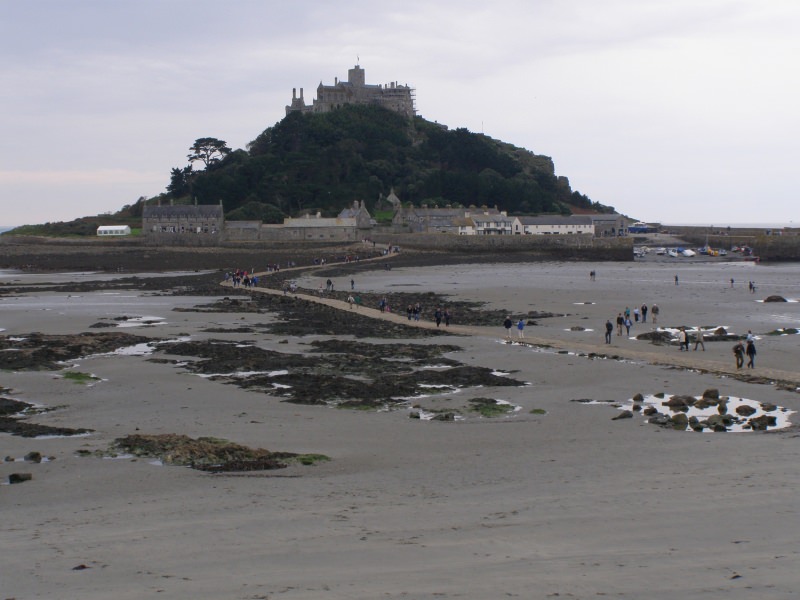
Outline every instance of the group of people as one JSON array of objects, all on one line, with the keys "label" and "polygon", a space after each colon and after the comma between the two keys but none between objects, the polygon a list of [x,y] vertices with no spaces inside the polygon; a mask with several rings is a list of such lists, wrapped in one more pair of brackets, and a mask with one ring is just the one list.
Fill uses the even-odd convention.
[{"label": "group of people", "polygon": [[226,272],[224,278],[226,282],[231,281],[234,288],[241,286],[248,288],[258,286],[258,278],[255,274],[251,275],[245,270],[236,269],[233,273]]},{"label": "group of people", "polygon": [[506,331],[506,339],[510,340],[512,336],[511,335],[512,328],[516,327],[518,339],[524,339],[524,329],[526,325],[525,319],[521,316],[517,321],[515,326],[514,322],[513,322],[509,314],[505,319],[503,325]]},{"label": "group of people", "polygon": [[754,337],[751,331],[749,329],[744,345],[741,340],[735,344],[733,348],[733,352],[735,359],[737,369],[742,368],[744,361],[744,357],[746,354],[748,358],[747,367],[750,368],[754,368],[755,357],[757,353],[756,350]]},{"label": "group of people", "polygon": [[[640,322],[646,323],[648,315],[650,313],[653,324],[657,323],[658,316],[660,312],[660,308],[654,303],[650,309],[645,303],[640,307],[636,307],[632,310],[627,306],[624,311],[618,313],[616,320],[617,335],[621,337],[623,328],[625,328],[626,335],[630,335],[630,330],[633,325]],[[612,334],[614,329],[614,325],[609,319],[606,323],[605,343],[610,344]]]},{"label": "group of people", "polygon": [[414,304],[408,304],[406,310],[408,319],[410,322],[413,318],[414,321],[419,321],[421,315],[422,309],[421,305],[418,303]]},{"label": "group of people", "polygon": [[[689,333],[687,332],[685,327],[681,327],[678,333],[679,349],[681,351],[689,351],[690,340]],[[694,352],[701,346],[702,351],[705,351],[705,335],[702,329],[698,327],[695,332],[693,337],[694,339]]]}]

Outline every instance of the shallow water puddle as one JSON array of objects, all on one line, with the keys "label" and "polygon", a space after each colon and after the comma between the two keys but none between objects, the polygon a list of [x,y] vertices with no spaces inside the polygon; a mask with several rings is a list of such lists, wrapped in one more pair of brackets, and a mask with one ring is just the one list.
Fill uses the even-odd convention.
[{"label": "shallow water puddle", "polygon": [[[715,432],[714,424],[720,427],[724,425],[724,431],[735,433],[785,429],[791,425],[790,416],[796,412],[783,407],[750,399],[731,396],[721,397],[718,401],[697,396],[664,396],[660,394],[643,396],[642,400],[637,402],[632,399],[613,405],[621,411],[632,411],[634,415],[639,414],[648,422],[674,429],[703,432]],[[670,398],[694,398],[696,404],[672,407],[668,405]],[[685,415],[687,421],[683,424],[683,417],[679,417],[680,421],[673,420],[673,416]],[[587,404],[609,404],[609,402],[592,401]],[[665,422],[665,417],[670,420]]]}]

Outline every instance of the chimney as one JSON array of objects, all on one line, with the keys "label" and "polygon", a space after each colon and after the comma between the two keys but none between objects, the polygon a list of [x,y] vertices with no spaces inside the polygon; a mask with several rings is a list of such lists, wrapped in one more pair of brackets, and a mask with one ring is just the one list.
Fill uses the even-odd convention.
[{"label": "chimney", "polygon": [[300,91],[300,98],[302,101],[303,97],[303,89],[301,86]]},{"label": "chimney", "polygon": [[293,88],[293,100],[296,100],[296,88]]}]

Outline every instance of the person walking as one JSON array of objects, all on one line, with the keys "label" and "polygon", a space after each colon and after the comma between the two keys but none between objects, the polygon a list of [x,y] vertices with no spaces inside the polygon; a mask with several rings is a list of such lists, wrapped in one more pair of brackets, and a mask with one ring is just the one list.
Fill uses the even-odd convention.
[{"label": "person walking", "polygon": [[744,360],[744,346],[741,341],[738,341],[733,348],[734,357],[735,355],[736,368],[739,369],[743,366]]},{"label": "person walking", "polygon": [[657,320],[660,312],[659,306],[657,304],[653,304],[652,309],[651,307],[652,319],[653,324],[657,324]]},{"label": "person walking", "polygon": [[679,278],[677,274],[674,277],[674,283],[677,287],[679,284]]},{"label": "person walking", "polygon": [[613,325],[610,319],[606,321],[605,330],[605,341],[606,345],[611,343],[611,338],[613,330]]},{"label": "person walking", "polygon": [[754,368],[754,362],[756,354],[756,349],[753,338],[747,341],[746,351],[748,358],[747,368]]},{"label": "person walking", "polygon": [[694,351],[698,350],[698,345],[702,347],[702,351],[705,351],[704,340],[704,333],[700,327],[698,327],[694,336],[695,340],[694,347]]},{"label": "person walking", "polygon": [[686,350],[687,351],[689,350],[688,335],[685,329],[685,327],[681,327],[678,336],[680,347],[680,351]]},{"label": "person walking", "polygon": [[641,307],[642,321],[644,324],[647,320],[648,306],[644,303]]},{"label": "person walking", "polygon": [[626,317],[624,323],[624,324],[626,328],[626,335],[630,335],[630,329],[632,325],[632,323],[629,317]]},{"label": "person walking", "polygon": [[437,328],[441,326],[440,325],[442,321],[443,314],[440,307],[437,306],[437,307],[434,313],[434,318]]},{"label": "person walking", "polygon": [[520,318],[517,323],[518,337],[520,339],[524,339],[524,332],[525,322],[523,318]]},{"label": "person walking", "polygon": [[509,314],[504,321],[503,325],[506,331],[506,339],[511,340],[510,331],[513,324]]},{"label": "person walking", "polygon": [[617,329],[617,335],[620,336],[622,335],[622,327],[624,323],[624,318],[622,315],[622,313],[618,313],[618,315],[616,319]]}]

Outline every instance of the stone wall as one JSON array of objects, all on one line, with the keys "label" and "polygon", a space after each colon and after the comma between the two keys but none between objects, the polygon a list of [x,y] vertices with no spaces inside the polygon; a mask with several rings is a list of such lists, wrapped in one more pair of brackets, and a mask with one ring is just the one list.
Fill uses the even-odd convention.
[{"label": "stone wall", "polygon": [[754,253],[761,261],[800,261],[800,235],[760,235],[755,237],[753,244]]},{"label": "stone wall", "polygon": [[426,251],[474,253],[484,253],[525,252],[538,257],[567,260],[600,260],[633,261],[633,238],[595,238],[589,235],[527,235],[461,236],[446,234],[405,234],[381,233],[374,231],[369,238],[376,242],[402,248]]}]

